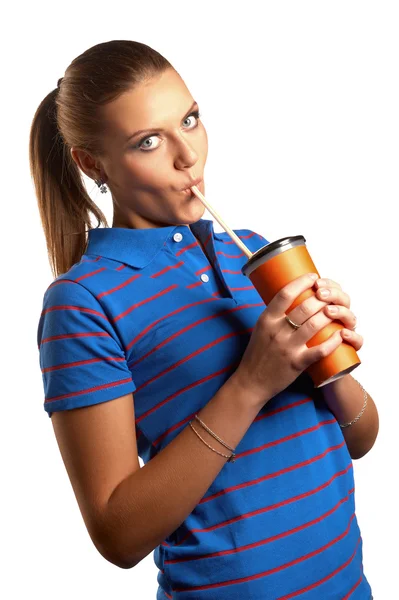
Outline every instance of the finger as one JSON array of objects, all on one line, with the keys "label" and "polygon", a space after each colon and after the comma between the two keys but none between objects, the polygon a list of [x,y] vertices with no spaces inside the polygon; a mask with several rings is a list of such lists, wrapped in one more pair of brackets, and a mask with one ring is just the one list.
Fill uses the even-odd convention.
[{"label": "finger", "polygon": [[301,356],[300,361],[302,365],[305,369],[312,364],[317,361],[332,353],[344,340],[340,334],[340,331],[336,331],[326,340],[320,344],[309,348],[305,347]]},{"label": "finger", "polygon": [[306,321],[296,330],[292,328],[292,335],[293,333],[292,342],[301,345],[305,344],[317,334],[321,330],[332,322],[331,318],[327,317],[324,312],[321,310]]},{"label": "finger", "polygon": [[267,310],[269,317],[280,317],[286,313],[297,297],[303,292],[313,287],[315,280],[311,278],[309,273],[297,278],[290,282],[277,292],[268,305]]},{"label": "finger", "polygon": [[323,287],[337,287],[338,289],[342,289],[339,283],[338,283],[331,279],[325,278],[321,278],[323,279],[318,279],[316,282],[316,287],[317,289]]},{"label": "finger", "polygon": [[338,319],[349,329],[354,329],[357,324],[357,318],[351,310],[344,306],[338,305],[330,304],[324,307],[324,311],[326,315],[333,319]]},{"label": "finger", "polygon": [[[330,305],[324,301],[319,300],[315,294],[312,294],[312,296],[306,299],[293,309],[286,315],[295,323],[301,325],[315,314],[322,309]],[[332,315],[330,318],[333,319]]]},{"label": "finger", "polygon": [[340,332],[342,338],[345,342],[349,343],[353,346],[355,350],[358,350],[363,346],[364,342],[364,338],[359,334],[351,330],[345,329],[341,329]]},{"label": "finger", "polygon": [[[323,287],[316,290],[316,294],[319,299],[329,303],[333,303],[341,305],[350,308],[350,296],[340,289],[334,287],[330,288]],[[329,292],[327,296],[323,295],[323,290],[327,290]]]}]

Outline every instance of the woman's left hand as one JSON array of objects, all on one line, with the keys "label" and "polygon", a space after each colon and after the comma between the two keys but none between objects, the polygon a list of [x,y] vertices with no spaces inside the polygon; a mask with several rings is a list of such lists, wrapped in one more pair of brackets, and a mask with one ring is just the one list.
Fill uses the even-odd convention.
[{"label": "woman's left hand", "polygon": [[[315,283],[316,293],[316,297],[320,300],[327,303],[323,310],[326,315],[332,320],[339,319],[346,329],[341,329],[341,335],[344,341],[351,344],[357,351],[363,346],[363,337],[352,329],[356,326],[357,321],[356,317],[350,309],[350,296],[344,292],[338,283],[330,279],[318,279]],[[328,296],[324,297],[320,294],[323,289],[326,289],[330,292]],[[344,335],[346,331],[350,334],[348,336]],[[335,313],[332,311],[336,309]]]}]

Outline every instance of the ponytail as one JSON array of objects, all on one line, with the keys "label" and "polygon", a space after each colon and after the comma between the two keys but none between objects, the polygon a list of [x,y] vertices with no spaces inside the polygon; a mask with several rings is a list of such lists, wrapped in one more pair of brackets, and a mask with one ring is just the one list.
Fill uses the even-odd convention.
[{"label": "ponytail", "polygon": [[56,110],[56,98],[59,91],[56,87],[41,103],[36,112],[31,126],[29,146],[29,156],[30,168],[34,184],[42,223],[46,239],[47,248],[51,269],[54,277],[67,272],[71,266],[80,260],[87,244],[86,229],[91,227],[90,212],[94,213],[99,225],[102,221],[107,227],[106,218],[102,212],[92,201],[86,191],[80,172],[69,151],[57,127]]}]

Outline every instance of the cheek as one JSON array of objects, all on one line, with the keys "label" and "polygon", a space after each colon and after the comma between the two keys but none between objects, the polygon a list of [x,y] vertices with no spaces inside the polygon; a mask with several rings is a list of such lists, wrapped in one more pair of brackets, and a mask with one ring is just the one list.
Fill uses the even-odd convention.
[{"label": "cheek", "polygon": [[202,128],[201,142],[199,150],[199,156],[198,158],[203,161],[203,164],[205,164],[207,158],[208,150],[208,138],[207,133],[205,127]]},{"label": "cheek", "polygon": [[155,153],[151,153],[152,158],[151,158],[143,153],[143,156],[139,156],[135,154],[130,157],[127,157],[123,165],[124,180],[128,183],[130,188],[134,188],[157,189],[162,181],[162,171],[165,167],[165,162],[154,156]]}]

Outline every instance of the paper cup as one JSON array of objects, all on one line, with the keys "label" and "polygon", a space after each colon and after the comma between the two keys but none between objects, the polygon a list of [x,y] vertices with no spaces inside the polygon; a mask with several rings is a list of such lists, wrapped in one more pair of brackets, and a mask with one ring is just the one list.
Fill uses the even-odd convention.
[{"label": "paper cup", "polygon": [[[293,280],[306,273],[318,273],[305,244],[306,240],[303,235],[299,235],[279,239],[264,246],[256,252],[252,256],[242,268],[242,272],[250,279],[267,306],[278,291]],[[340,378],[354,370],[361,362],[353,346],[344,341],[332,353],[316,362],[306,369],[317,389]],[[306,343],[309,348],[318,345],[326,340],[338,330],[343,329],[344,325],[335,320],[319,331]],[[287,314],[306,299],[316,293],[311,289],[307,289],[297,297],[286,312]]]}]

